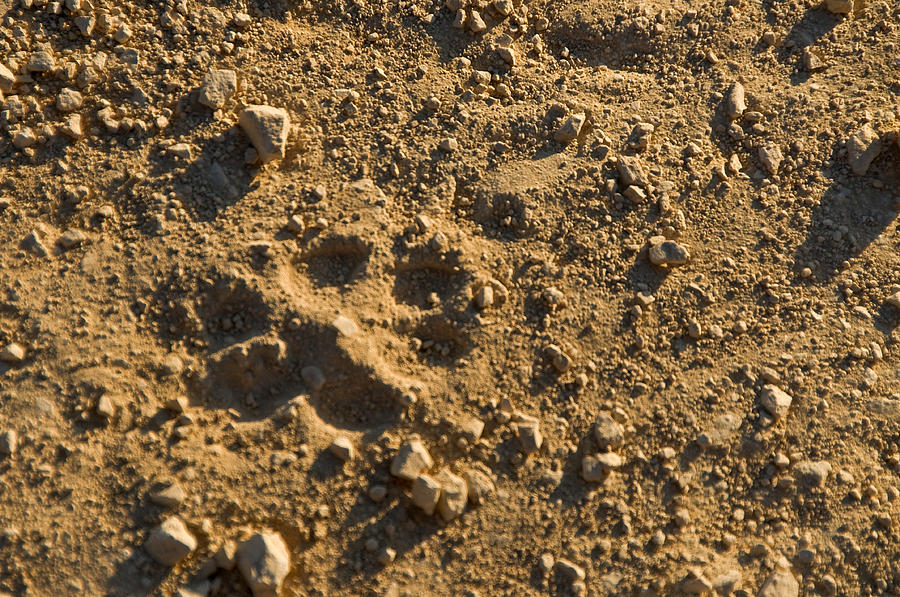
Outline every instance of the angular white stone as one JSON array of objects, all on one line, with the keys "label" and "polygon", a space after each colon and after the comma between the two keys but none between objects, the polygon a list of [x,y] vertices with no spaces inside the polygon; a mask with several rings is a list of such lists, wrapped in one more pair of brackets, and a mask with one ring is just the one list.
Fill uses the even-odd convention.
[{"label": "angular white stone", "polygon": [[57,97],[56,106],[59,111],[64,113],[71,112],[81,107],[83,103],[83,97],[81,93],[70,88],[63,88],[59,93]]},{"label": "angular white stone", "polygon": [[786,393],[775,385],[768,384],[762,387],[759,399],[761,405],[776,421],[787,415],[792,401],[791,396]]},{"label": "angular white stone", "polygon": [[880,153],[882,149],[882,143],[880,137],[868,123],[867,123],[852,135],[847,142],[847,154],[848,162],[854,174],[860,176],[865,174],[874,160]]},{"label": "angular white stone", "polygon": [[729,118],[733,120],[740,118],[746,109],[745,92],[743,85],[739,82],[735,82],[731,87],[726,98],[726,111]]},{"label": "angular white stone", "polygon": [[225,69],[211,70],[205,77],[203,84],[200,90],[199,102],[204,105],[215,110],[223,107],[228,100],[233,97],[237,90],[237,79],[236,74],[233,70]]},{"label": "angular white stone", "polygon": [[462,514],[466,506],[468,495],[468,489],[465,481],[461,478],[448,470],[444,469],[436,476],[436,480],[440,483],[442,491],[437,506],[438,512],[444,521],[448,522],[456,518]]},{"label": "angular white stone", "polygon": [[796,579],[790,570],[786,561],[782,560],[771,575],[765,580],[758,593],[758,597],[797,597],[799,594],[799,585]]},{"label": "angular white stone", "polygon": [[583,113],[576,113],[569,117],[554,134],[554,138],[557,142],[565,144],[569,143],[577,138],[586,120],[586,115]]},{"label": "angular white stone", "polygon": [[431,515],[434,513],[441,495],[441,484],[434,478],[426,474],[422,474],[417,477],[413,483],[411,494],[413,503],[424,511],[426,514]]},{"label": "angular white stone", "polygon": [[145,544],[145,548],[154,560],[163,565],[173,566],[188,556],[197,546],[196,539],[189,533],[184,524],[179,518],[173,516],[166,519],[158,526],[152,530]]},{"label": "angular white stone", "polygon": [[397,454],[392,461],[391,468],[391,474],[396,477],[412,481],[416,479],[420,474],[433,466],[433,461],[427,449],[422,441],[418,439],[411,439],[402,445]]},{"label": "angular white stone", "polygon": [[241,544],[236,555],[238,569],[255,597],[277,597],[281,589],[282,584],[290,569],[290,560],[287,547],[279,534],[275,532],[264,532],[255,534]]},{"label": "angular white stone", "polygon": [[262,105],[250,105],[239,114],[239,124],[257,151],[260,161],[264,163],[284,158],[290,126],[290,117],[285,109]]}]

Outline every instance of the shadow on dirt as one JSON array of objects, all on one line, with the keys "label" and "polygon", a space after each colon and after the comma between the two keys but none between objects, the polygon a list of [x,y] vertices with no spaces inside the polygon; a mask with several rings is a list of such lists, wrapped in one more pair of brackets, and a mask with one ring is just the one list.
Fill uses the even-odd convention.
[{"label": "shadow on dirt", "polygon": [[823,6],[810,9],[806,11],[800,21],[793,25],[785,37],[782,46],[789,42],[796,48],[801,50],[814,44],[834,29],[843,19],[829,12]]},{"label": "shadow on dirt", "polygon": [[649,262],[646,253],[646,249],[641,249],[637,253],[633,262],[626,275],[632,288],[641,288],[655,295],[656,293],[663,284],[671,272],[667,269],[654,266]]},{"label": "shadow on dirt", "polygon": [[360,431],[379,431],[397,423],[403,415],[401,400],[402,390],[383,377],[364,361],[343,349],[334,329],[314,322],[296,320],[276,333],[272,331],[228,347],[211,355],[204,375],[196,380],[193,395],[206,397],[208,408],[221,409],[234,408],[247,420],[266,419],[298,395],[308,395],[308,401],[316,413],[316,418],[338,428]]},{"label": "shadow on dirt", "polygon": [[[246,172],[239,157],[240,151],[222,152],[222,143],[214,138],[202,139],[201,146],[193,148],[191,160],[184,161],[172,155],[171,149],[152,160],[148,178],[155,180],[166,177],[171,181],[169,191],[174,192],[184,208],[200,221],[214,221],[223,210],[236,203],[259,184],[252,180]],[[166,207],[159,202],[165,202],[166,198],[158,193],[152,193],[149,198],[151,205],[146,206],[154,211],[160,211]]]},{"label": "shadow on dirt", "polygon": [[[438,531],[440,527],[436,517],[427,515],[410,505],[408,497],[402,494],[388,499],[394,500],[389,506],[382,505],[375,507],[368,499],[354,506],[343,524],[344,528],[357,528],[366,524],[347,545],[340,558],[335,570],[338,581],[342,586],[351,586],[362,581],[369,581],[379,574],[389,562],[381,563],[380,558],[386,557],[385,548],[380,546],[373,551],[369,551],[366,546],[367,540],[388,536],[390,549],[395,550],[395,559],[403,559],[405,555],[424,543]],[[372,519],[377,511],[377,518]]]},{"label": "shadow on dirt", "polygon": [[823,7],[809,9],[797,24],[792,27],[780,45],[778,53],[779,59],[784,63],[795,62],[797,67],[790,76],[791,85],[799,85],[805,83],[810,77],[812,73],[802,64],[801,54],[805,49],[815,53],[813,46],[830,32],[841,22],[840,18],[830,13]]},{"label": "shadow on dirt", "polygon": [[150,595],[155,594],[166,578],[171,569],[155,563],[150,563],[148,568],[148,557],[142,548],[134,549],[128,557],[117,565],[115,573],[110,577],[107,584],[108,592],[104,593],[110,597],[125,597],[135,595]]},{"label": "shadow on dirt", "polygon": [[359,237],[351,236],[332,235],[324,238],[307,249],[296,261],[297,268],[303,268],[305,274],[309,276],[316,287],[344,287],[365,277],[367,273],[367,265],[372,252],[372,247]]},{"label": "shadow on dirt", "polygon": [[[896,164],[900,162],[900,151],[892,144],[872,165],[865,177],[855,177],[855,182],[866,183],[851,187],[834,180],[813,209],[811,220],[806,231],[806,237],[795,253],[796,268],[811,267],[816,280],[827,283],[839,272],[846,261],[859,256],[873,243],[882,238],[897,222],[897,205],[890,189],[895,189],[900,182],[900,177],[896,170]],[[876,189],[869,183],[876,179],[882,181],[884,189]]]}]

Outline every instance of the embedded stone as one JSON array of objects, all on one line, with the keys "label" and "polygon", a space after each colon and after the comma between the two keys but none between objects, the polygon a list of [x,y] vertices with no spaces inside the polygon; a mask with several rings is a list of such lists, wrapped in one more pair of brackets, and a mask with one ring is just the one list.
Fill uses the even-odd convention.
[{"label": "embedded stone", "polygon": [[184,524],[179,518],[173,516],[166,519],[158,526],[152,530],[145,544],[145,548],[154,560],[165,566],[173,566],[187,557],[197,546],[196,539],[189,533]]},{"label": "embedded stone", "polygon": [[288,550],[280,534],[273,532],[264,532],[255,534],[241,544],[236,555],[237,567],[255,597],[278,597],[282,584],[290,569],[290,562]]},{"label": "embedded stone", "polygon": [[397,454],[392,461],[391,468],[391,475],[411,481],[416,479],[421,473],[432,467],[434,463],[423,442],[419,439],[410,439],[401,446]]},{"label": "embedded stone", "polygon": [[265,164],[276,159],[284,159],[290,126],[290,119],[286,110],[264,105],[251,105],[240,112],[239,123],[256,150],[260,161]]},{"label": "embedded stone", "polygon": [[788,413],[792,400],[791,396],[773,384],[768,384],[762,387],[759,398],[760,404],[775,420],[779,420],[785,417]]},{"label": "embedded stone", "polygon": [[237,77],[235,71],[228,69],[217,69],[209,72],[205,77],[200,91],[199,102],[204,105],[214,110],[223,107],[227,101],[233,97],[237,90]]}]

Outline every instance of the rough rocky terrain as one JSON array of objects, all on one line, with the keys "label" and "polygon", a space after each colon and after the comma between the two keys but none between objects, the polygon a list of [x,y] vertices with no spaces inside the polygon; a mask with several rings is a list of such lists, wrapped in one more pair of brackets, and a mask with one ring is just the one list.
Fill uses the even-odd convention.
[{"label": "rough rocky terrain", "polygon": [[871,0],[395,0],[388,2],[329,0],[0,0],[0,593],[11,595],[321,596],[898,595],[900,586],[900,3]]}]

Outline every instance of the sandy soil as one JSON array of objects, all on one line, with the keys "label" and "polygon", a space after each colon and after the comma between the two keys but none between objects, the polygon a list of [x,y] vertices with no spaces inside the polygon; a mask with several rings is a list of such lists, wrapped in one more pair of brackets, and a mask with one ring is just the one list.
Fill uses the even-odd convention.
[{"label": "sandy soil", "polygon": [[900,595],[900,295],[900,99],[900,4],[870,0],[586,0],[309,1],[281,0],[0,0],[0,591],[12,595],[319,596]]}]

